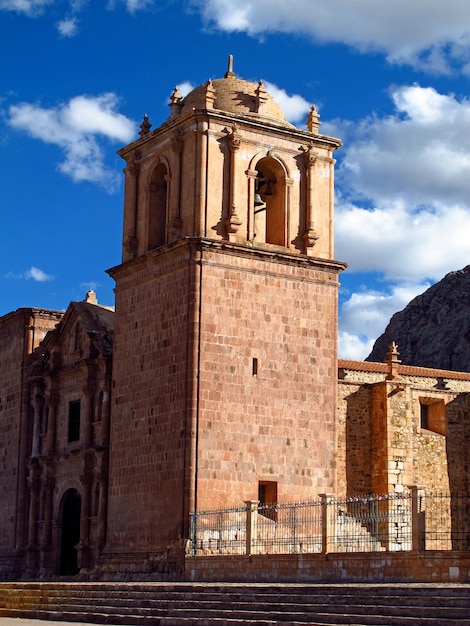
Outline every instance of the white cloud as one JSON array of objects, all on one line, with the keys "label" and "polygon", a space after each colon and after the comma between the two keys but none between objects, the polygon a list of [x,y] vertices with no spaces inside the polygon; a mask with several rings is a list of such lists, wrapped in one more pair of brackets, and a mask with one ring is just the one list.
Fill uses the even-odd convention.
[{"label": "white cloud", "polygon": [[109,0],[108,5],[109,9],[114,9],[118,5],[123,4],[129,13],[134,13],[140,10],[143,10],[147,8],[156,4],[155,0]]},{"label": "white cloud", "polygon": [[135,131],[134,123],[123,115],[116,111],[118,100],[115,94],[107,93],[97,96],[77,96],[67,103],[54,108],[46,109],[34,104],[24,103],[11,106],[9,110],[9,124],[18,130],[26,132],[29,136],[60,147],[64,153],[64,159],[58,166],[59,170],[77,182],[86,181],[96,183],[111,191],[115,190],[120,180],[119,174],[107,168],[100,142],[103,138],[111,141],[128,142],[134,137]]},{"label": "white cloud", "polygon": [[296,94],[292,95],[288,95],[286,91],[276,86],[275,84],[265,81],[264,84],[268,92],[279,105],[287,119],[292,123],[306,122],[307,113],[309,112],[311,105],[302,97]]},{"label": "white cloud", "polygon": [[338,133],[345,141],[336,178],[338,194],[336,205],[336,257],[348,261],[351,276],[374,272],[384,280],[384,293],[361,291],[354,293],[342,307],[340,318],[340,354],[349,358],[362,358],[369,353],[372,343],[383,331],[392,314],[401,309],[416,295],[449,272],[468,265],[470,249],[468,235],[470,224],[470,141],[467,130],[470,122],[470,101],[439,93],[433,89],[415,85],[394,88],[390,93],[395,106],[393,115],[381,118],[376,116],[354,123],[350,121],[325,124],[328,133]]},{"label": "white cloud", "polygon": [[395,105],[395,114],[385,118],[372,117],[352,126],[351,122],[344,126],[346,134],[341,166],[338,179],[344,184],[352,185],[355,191],[377,203],[392,202],[403,198],[415,205],[440,205],[459,204],[470,207],[470,136],[467,131],[470,123],[470,99],[458,100],[455,96],[439,94],[435,89],[414,85],[394,88],[390,93]]},{"label": "white cloud", "polygon": [[[423,280],[439,281],[446,273],[468,264],[469,247],[467,233],[470,226],[470,143],[466,136],[470,115],[470,102],[439,94],[434,90],[415,86],[395,88],[391,93],[396,109],[395,114],[382,119],[374,117],[358,123],[335,124],[328,130],[341,130],[342,125],[347,139],[337,177],[339,191],[336,212],[336,257],[347,260],[350,274],[376,272],[390,283],[388,293],[366,292],[356,293],[343,305],[340,318],[340,354],[350,358],[362,358],[369,353],[373,342],[383,331],[391,315],[424,289]],[[341,189],[351,197],[350,201],[341,196]],[[404,281],[411,286],[404,290],[400,286]]]},{"label": "white cloud", "polygon": [[185,81],[179,84],[178,85],[178,89],[182,97],[184,97],[194,90],[195,86],[190,82],[189,81]]},{"label": "white cloud", "polygon": [[[347,260],[353,272],[378,271],[391,280],[438,280],[449,271],[468,264],[469,244],[465,234],[470,225],[470,137],[467,132],[470,122],[470,101],[440,94],[433,89],[416,86],[395,88],[391,93],[396,109],[395,114],[384,118],[373,117],[353,125],[349,122],[344,125],[346,140],[336,178],[338,193],[336,216],[337,256]],[[341,122],[333,128],[341,133]]]},{"label": "white cloud", "polygon": [[470,213],[468,209],[457,206],[424,209],[416,212],[409,211],[405,203],[399,203],[378,208],[368,209],[352,205],[337,205],[335,225],[336,235],[336,256],[347,261],[351,272],[378,272],[388,280],[397,281],[408,280],[417,281],[427,279],[438,280],[448,272],[468,264],[470,249],[468,237],[470,230]]},{"label": "white cloud", "polygon": [[233,32],[245,32],[251,35],[258,35],[271,32],[304,33],[317,41],[342,43],[363,51],[373,50],[385,53],[390,62],[407,63],[435,72],[448,72],[450,63],[458,64],[463,70],[470,59],[468,48],[470,33],[468,26],[470,18],[470,4],[461,0],[448,0],[444,3],[440,0],[396,0],[389,2],[373,0],[281,0],[193,0],[193,4],[199,7],[206,21],[222,30]]},{"label": "white cloud", "polygon": [[52,4],[55,0],[0,0],[0,10],[17,12],[32,17],[37,15],[48,5]]},{"label": "white cloud", "polygon": [[101,286],[101,284],[95,281],[90,281],[88,282],[82,282],[80,285],[80,289],[82,289],[86,291],[92,290],[96,292]]},{"label": "white cloud", "polygon": [[56,25],[59,32],[63,37],[71,37],[75,36],[78,32],[78,21],[75,16],[69,18],[65,18],[59,21]]},{"label": "white cloud", "polygon": [[33,280],[37,282],[44,282],[54,280],[54,276],[46,274],[45,272],[38,268],[33,266],[24,274],[24,278]]},{"label": "white cloud", "polygon": [[342,305],[339,320],[340,329],[338,340],[338,351],[341,358],[363,360],[370,352],[375,340],[384,330],[393,314],[402,309],[415,297],[429,287],[429,283],[409,284],[390,285],[389,291],[385,292],[363,290],[354,294]]}]

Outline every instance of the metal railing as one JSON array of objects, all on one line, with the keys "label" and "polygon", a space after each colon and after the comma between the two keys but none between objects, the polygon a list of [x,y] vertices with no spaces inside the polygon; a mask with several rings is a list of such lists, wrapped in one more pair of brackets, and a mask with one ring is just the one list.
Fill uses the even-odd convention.
[{"label": "metal railing", "polygon": [[419,497],[419,522],[422,545],[420,549],[431,550],[450,550],[461,551],[470,550],[470,498],[469,494],[429,493],[423,493]]},{"label": "metal railing", "polygon": [[243,506],[209,511],[201,511],[191,514],[190,529],[189,553],[193,555],[252,554],[296,554],[307,553],[430,550],[470,550],[470,496],[466,494],[432,494],[413,487],[408,491],[400,493],[360,496],[338,499],[331,495],[323,494],[315,500],[306,502],[261,504],[255,501],[246,501]]}]

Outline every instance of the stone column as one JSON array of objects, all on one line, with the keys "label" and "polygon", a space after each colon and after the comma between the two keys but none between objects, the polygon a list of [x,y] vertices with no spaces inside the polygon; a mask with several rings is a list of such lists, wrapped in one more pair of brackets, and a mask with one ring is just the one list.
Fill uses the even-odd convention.
[{"label": "stone column", "polygon": [[27,563],[26,564],[28,574],[35,575],[37,571],[37,560],[38,546],[37,537],[38,521],[39,499],[41,484],[39,475],[40,469],[37,459],[32,459],[30,463],[30,471],[28,479],[28,486],[30,498],[28,525]]},{"label": "stone column", "polygon": [[52,545],[52,524],[53,500],[54,478],[47,474],[41,478],[43,498],[44,496],[44,516],[42,534],[40,545],[40,573],[45,574],[52,571],[52,564],[50,561],[50,557]]},{"label": "stone column", "polygon": [[256,170],[248,170],[245,172],[248,178],[248,205],[247,228],[247,240],[251,242],[255,240],[256,233],[255,232],[255,212],[254,199],[256,191],[256,181],[258,173]]},{"label": "stone column", "polygon": [[286,187],[285,198],[286,205],[285,206],[286,232],[286,238],[285,243],[286,247],[291,247],[291,218],[292,196],[292,191],[294,183],[294,180],[290,178],[286,178],[285,183]]},{"label": "stone column", "polygon": [[34,382],[32,385],[31,399],[31,403],[34,412],[33,423],[32,445],[31,456],[35,458],[39,457],[41,451],[40,448],[40,437],[41,415],[44,404],[44,399],[40,385]]},{"label": "stone column", "polygon": [[182,221],[181,216],[181,184],[182,158],[184,146],[184,143],[180,135],[176,135],[171,139],[173,153],[175,154],[175,168],[172,176],[173,182],[171,189],[171,197],[169,200],[170,214],[168,224],[168,233],[170,241],[178,238],[181,234]]},{"label": "stone column", "polygon": [[260,501],[249,500],[245,502],[247,508],[246,515],[246,556],[250,556],[255,552],[253,549],[253,543],[256,538],[257,532],[257,508]]},{"label": "stone column", "polygon": [[424,511],[421,510],[421,501],[424,495],[424,489],[420,486],[412,485],[414,486],[408,486],[411,492],[412,518],[412,531],[411,550],[414,552],[418,552],[425,549],[425,538],[424,515]]},{"label": "stone column", "polygon": [[305,247],[305,254],[310,256],[314,253],[312,250],[319,237],[315,230],[313,217],[314,211],[314,170],[317,159],[313,144],[310,144],[304,152],[303,159],[304,157],[306,190],[305,223],[305,230],[303,234],[303,238]]},{"label": "stone column", "polygon": [[108,388],[104,388],[102,394],[101,416],[100,435],[100,445],[109,445],[109,437],[110,415],[110,393]]},{"label": "stone column", "polygon": [[207,122],[203,121],[199,121],[196,131],[196,158],[195,169],[196,173],[195,196],[195,204],[193,228],[193,236],[198,237],[202,237],[206,236],[206,216],[208,196],[207,182],[208,162],[208,147],[209,139]]},{"label": "stone column", "polygon": [[107,474],[102,471],[97,478],[99,486],[98,520],[97,537],[97,541],[99,552],[103,549],[106,543],[106,524],[107,502],[107,484],[108,478]]},{"label": "stone column", "polygon": [[88,388],[84,390],[85,405],[84,410],[84,435],[85,447],[88,448],[93,444],[92,430],[93,426],[92,422],[93,412],[94,390]]},{"label": "stone column", "polygon": [[[91,491],[93,476],[91,470],[85,469],[84,474],[80,477],[80,481],[83,486],[82,493],[80,524],[80,538],[78,546],[78,566],[80,569],[84,569],[88,568],[89,564],[90,530],[89,524],[91,496]],[[87,457],[85,457],[85,465],[87,462]]]},{"label": "stone column", "polygon": [[57,414],[58,398],[56,394],[51,394],[47,402],[49,410],[48,417],[47,440],[47,454],[50,455],[54,454],[55,450],[56,440],[56,432]]},{"label": "stone column", "polygon": [[124,235],[123,248],[123,261],[129,260],[135,257],[137,253],[137,239],[136,228],[138,204],[138,181],[139,165],[137,161],[138,154],[135,154],[129,161],[124,171],[125,177],[124,207],[124,226],[123,231]]},{"label": "stone column", "polygon": [[321,550],[322,554],[327,554],[329,550],[329,546],[332,538],[334,538],[335,529],[334,520],[334,512],[335,508],[332,503],[334,496],[330,494],[320,494],[322,513],[322,548]]},{"label": "stone column", "polygon": [[228,238],[231,242],[238,240],[235,236],[238,231],[241,224],[242,223],[237,213],[238,168],[238,164],[237,153],[241,144],[241,136],[237,128],[234,124],[230,133],[227,129],[227,136],[230,153],[230,180],[229,203],[229,215],[225,221],[225,225],[227,229]]}]

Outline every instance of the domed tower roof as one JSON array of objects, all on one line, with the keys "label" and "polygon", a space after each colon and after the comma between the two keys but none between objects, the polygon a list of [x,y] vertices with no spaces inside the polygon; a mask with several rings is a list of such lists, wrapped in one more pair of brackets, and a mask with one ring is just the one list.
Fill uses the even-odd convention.
[{"label": "domed tower roof", "polygon": [[[185,97],[179,100],[180,114],[188,113],[195,109],[214,109],[238,115],[246,115],[250,117],[261,117],[265,119],[270,119],[285,126],[294,127],[286,119],[280,107],[265,88],[261,80],[257,83],[238,78],[232,71],[232,60],[230,56],[228,70],[223,78],[208,81],[197,87]],[[175,91],[171,100],[175,102]]]}]

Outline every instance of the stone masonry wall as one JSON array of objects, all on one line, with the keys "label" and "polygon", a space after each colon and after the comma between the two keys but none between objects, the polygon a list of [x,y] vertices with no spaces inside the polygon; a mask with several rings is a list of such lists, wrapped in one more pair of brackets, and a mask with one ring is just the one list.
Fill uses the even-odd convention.
[{"label": "stone masonry wall", "polygon": [[[464,492],[468,487],[469,447],[470,441],[470,409],[469,405],[470,375],[456,372],[400,366],[400,380],[392,381],[382,388],[387,372],[387,364],[340,362],[340,377],[338,395],[338,494],[366,493],[377,490],[377,485],[386,485],[385,475],[390,483],[406,486],[414,484],[434,492]],[[429,403],[433,413],[428,429],[421,428],[420,403]],[[375,472],[375,480],[369,483],[371,472]],[[375,432],[375,440],[371,440],[371,431]]]},{"label": "stone masonry wall", "polygon": [[0,375],[3,383],[0,401],[0,445],[1,489],[0,526],[2,530],[0,534],[0,554],[6,555],[14,546],[15,540],[16,508],[16,494],[18,482],[18,462],[21,407],[22,403],[21,394],[21,371],[26,348],[25,344],[26,334],[25,328],[27,319],[22,313],[11,315],[1,320],[0,345]]},{"label": "stone masonry wall", "polygon": [[186,430],[188,355],[190,336],[189,315],[194,294],[188,289],[190,274],[190,250],[187,246],[158,250],[132,263],[118,278],[116,292],[115,344],[113,378],[113,396],[110,453],[110,470],[107,551],[142,552],[165,550],[166,542],[182,535],[186,439],[189,434]]},{"label": "stone masonry wall", "polygon": [[27,357],[43,338],[46,332],[54,327],[61,317],[61,313],[31,309],[19,309],[14,312],[0,318],[0,378],[2,382],[2,389],[0,397],[0,544],[0,578],[10,574],[13,562],[11,556],[18,540],[20,548],[25,540],[22,530],[25,526],[26,512],[26,471],[25,460],[28,453],[30,442],[26,435],[27,431],[29,399],[24,393],[26,386],[23,379],[23,373]]},{"label": "stone masonry wall", "polygon": [[200,380],[198,446],[197,509],[218,508],[258,498],[258,481],[276,482],[278,501],[295,501],[316,498],[320,491],[334,489],[335,480],[336,324],[337,274],[334,266],[304,263],[269,253],[220,248],[205,249],[202,262]]}]

